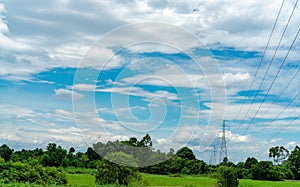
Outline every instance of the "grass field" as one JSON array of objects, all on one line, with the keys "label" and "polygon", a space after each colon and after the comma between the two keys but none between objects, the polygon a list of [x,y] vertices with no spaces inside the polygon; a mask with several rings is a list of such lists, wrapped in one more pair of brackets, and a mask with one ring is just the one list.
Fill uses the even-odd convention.
[{"label": "grass field", "polygon": [[[159,175],[142,174],[143,178],[148,181],[149,186],[175,186],[198,187],[213,187],[216,182],[216,179],[205,177],[198,177],[188,176],[174,177]],[[244,179],[239,181],[240,187],[300,187],[300,182],[286,181],[262,181],[248,180]],[[91,174],[85,173],[77,174],[79,173],[71,174],[67,174],[68,186],[71,187],[95,187],[95,177]],[[41,187],[40,185],[24,184],[4,184],[0,183],[0,186],[7,187]],[[115,185],[109,185],[105,187],[115,187]]]},{"label": "grass field", "polygon": [[95,186],[95,179],[94,175],[88,174],[67,174],[68,185],[69,184],[71,186]]},{"label": "grass field", "polygon": [[149,186],[198,186],[209,187],[213,186],[216,182],[216,179],[205,177],[196,177],[190,176],[174,177],[159,175],[155,175],[143,174],[143,177],[149,182]]},{"label": "grass field", "polygon": [[[168,176],[158,175],[143,174],[144,179],[148,180],[149,186],[187,186],[194,187],[192,186],[203,187],[213,187],[216,182],[216,179],[205,177],[181,176],[183,177],[172,177]],[[242,179],[244,180],[239,180],[240,187],[300,187],[300,182],[284,181],[260,181],[250,180]],[[67,177],[68,177],[68,181],[70,186],[78,186],[82,187],[85,186],[95,186],[95,177],[89,174],[68,174]]]},{"label": "grass field", "polygon": [[244,180],[239,180],[239,186],[242,187],[300,187],[300,182],[284,181],[262,181],[250,180],[242,179]]}]

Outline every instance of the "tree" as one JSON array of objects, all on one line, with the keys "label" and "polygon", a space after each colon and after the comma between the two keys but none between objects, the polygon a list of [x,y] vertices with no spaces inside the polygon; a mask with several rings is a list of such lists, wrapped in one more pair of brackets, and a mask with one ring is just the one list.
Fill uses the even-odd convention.
[{"label": "tree", "polygon": [[251,178],[255,180],[281,180],[280,176],[276,170],[276,169],[273,165],[271,161],[261,161],[251,167],[250,171],[251,173]]},{"label": "tree", "polygon": [[176,153],[177,156],[185,159],[191,160],[195,160],[196,158],[193,152],[190,148],[186,147],[182,147],[184,148],[179,149]]},{"label": "tree", "polygon": [[245,168],[248,169],[249,169],[254,165],[258,163],[258,160],[256,158],[252,157],[250,157],[252,158],[248,157],[245,162]]},{"label": "tree", "polygon": [[278,146],[274,147],[271,147],[269,150],[269,157],[273,157],[274,165],[278,165],[282,164],[282,161],[286,159],[289,155],[289,151],[285,148],[282,146]]},{"label": "tree", "polygon": [[168,153],[167,154],[167,155],[169,158],[174,156],[175,154],[175,150],[172,148],[170,148]]},{"label": "tree", "polygon": [[271,147],[269,150],[269,157],[271,158],[272,156],[274,164],[274,165],[278,165],[279,150],[279,146],[275,146],[277,147]]},{"label": "tree", "polygon": [[94,151],[93,148],[89,147],[86,152],[87,155],[89,160],[91,161],[100,159],[101,158],[99,154]]},{"label": "tree", "polygon": [[138,141],[138,147],[150,147],[151,149],[152,145],[152,141],[151,138],[149,134],[146,134],[142,139],[139,143]]},{"label": "tree", "polygon": [[69,154],[72,154],[72,156],[75,152],[75,148],[73,147],[72,146],[69,150]]},{"label": "tree", "polygon": [[138,138],[132,137],[128,140],[120,142],[123,143],[126,145],[136,147],[138,146],[139,142],[137,139]]},{"label": "tree", "polygon": [[137,165],[133,157],[122,152],[117,152],[115,153],[111,153],[104,157],[104,159],[101,163],[97,170],[96,177],[95,175],[96,181],[96,183],[101,185],[106,184],[113,184],[128,185],[132,182],[139,180],[141,180],[141,176],[139,174],[137,169]]},{"label": "tree", "polygon": [[281,165],[284,160],[289,156],[289,151],[285,148],[282,146],[279,148],[279,164]]},{"label": "tree", "polygon": [[225,166],[220,166],[217,171],[217,186],[224,187],[237,187],[238,185],[238,178],[237,173],[234,168]]},{"label": "tree", "polygon": [[189,175],[194,175],[203,174],[207,172],[207,167],[204,161],[196,160],[185,160],[183,166],[184,164],[184,168],[181,171],[181,173]]},{"label": "tree", "polygon": [[295,179],[299,180],[300,178],[300,149],[297,145],[291,153],[287,161],[287,164],[293,173],[295,178]]},{"label": "tree", "polygon": [[53,166],[57,167],[61,165],[63,161],[67,154],[67,151],[60,146],[56,147],[58,146],[54,143],[49,143],[47,147],[47,151],[46,152],[43,156],[42,160],[42,164],[45,166]]},{"label": "tree", "polygon": [[1,167],[0,174],[1,186],[5,184],[3,183],[8,183],[12,182],[17,183],[27,183],[26,186],[36,186],[34,185],[29,185],[32,184],[39,184],[43,186],[51,186],[55,185],[60,186],[65,186],[67,183],[66,174],[60,169],[58,169],[54,167],[42,167],[41,165],[37,164],[33,164],[25,162],[25,163],[19,161],[13,162],[8,162],[4,163],[4,159],[0,158],[0,169]]},{"label": "tree", "polygon": [[9,148],[6,144],[3,144],[0,148],[0,156],[6,161],[10,160],[11,157],[14,151],[14,150]]}]

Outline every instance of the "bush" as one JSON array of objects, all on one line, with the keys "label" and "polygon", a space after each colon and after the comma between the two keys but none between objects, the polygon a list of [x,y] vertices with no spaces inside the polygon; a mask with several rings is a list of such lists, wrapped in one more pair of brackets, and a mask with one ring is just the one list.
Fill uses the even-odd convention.
[{"label": "bush", "polygon": [[217,171],[217,181],[218,181],[216,186],[227,187],[237,187],[238,185],[238,178],[237,173],[234,168],[225,166],[220,166]]},{"label": "bush", "polygon": [[58,169],[53,167],[44,167],[40,165],[31,165],[27,163],[17,162],[1,162],[0,160],[0,182],[3,183],[26,183],[48,185],[52,184],[59,185],[63,185],[67,184],[66,176],[65,173]]},{"label": "bush", "polygon": [[[107,155],[103,161],[100,164],[97,170],[96,176],[96,183],[101,185],[106,184],[114,184],[127,185],[141,181],[141,177],[139,173],[137,168],[132,166],[137,166],[132,156],[121,152],[116,152],[118,153],[112,153]],[[112,161],[114,162],[109,162]],[[123,165],[118,165],[121,164]]]},{"label": "bush", "polygon": [[251,179],[258,180],[274,180],[272,181],[278,180],[282,180],[281,177],[282,177],[275,167],[273,166],[272,162],[268,161],[261,161],[251,167],[250,171],[251,173]]}]

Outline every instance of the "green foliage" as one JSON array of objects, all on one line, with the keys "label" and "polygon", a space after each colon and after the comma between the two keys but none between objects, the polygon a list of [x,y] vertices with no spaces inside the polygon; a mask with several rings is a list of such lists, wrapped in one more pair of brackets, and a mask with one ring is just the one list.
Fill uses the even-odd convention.
[{"label": "green foliage", "polygon": [[139,143],[138,141],[138,147],[152,147],[152,142],[151,138],[149,134],[146,134],[142,139]]},{"label": "green foliage", "polygon": [[293,174],[295,179],[299,180],[300,178],[300,149],[297,145],[294,150],[291,153],[291,154],[288,159],[286,164],[291,170]]},{"label": "green foliage", "polygon": [[254,165],[258,163],[258,160],[256,158],[252,157],[250,158],[249,156],[245,162],[245,168],[248,169],[249,169]]},{"label": "green foliage", "polygon": [[94,149],[97,153],[103,157],[111,153],[118,152],[122,152],[132,156],[135,159],[138,166],[143,167],[150,165],[154,165],[153,164],[162,162],[167,159],[167,157],[165,153],[161,153],[159,150],[155,151],[152,147],[152,143],[151,138],[149,134],[148,134],[139,141],[135,138],[131,138],[127,141],[123,141],[121,142],[117,141],[113,142],[109,141],[107,143],[103,143],[99,142],[93,145]]},{"label": "green foliage", "polygon": [[33,150],[27,150],[23,149],[20,151],[15,151],[12,156],[11,159],[11,160],[15,161],[19,161],[24,162],[31,159],[38,160],[39,160],[39,159],[44,153],[42,149],[41,148],[37,148]]},{"label": "green foliage", "polygon": [[14,151],[14,150],[9,148],[6,144],[3,144],[0,148],[0,156],[6,161],[8,161],[11,157]]},{"label": "green foliage", "polygon": [[177,156],[182,158],[185,159],[191,160],[195,160],[196,158],[193,152],[190,148],[186,147],[182,147],[184,148],[179,149],[176,153]]},{"label": "green foliage", "polygon": [[[172,176],[172,181],[188,177],[186,175],[205,175],[213,176],[219,180],[219,184],[229,182],[222,175],[234,177],[228,177],[235,180],[235,177],[242,179],[250,178],[257,180],[271,180],[294,179],[300,179],[300,148],[297,146],[291,154],[283,147],[277,146],[269,149],[269,156],[274,159],[274,165],[270,162],[264,161],[258,162],[256,158],[250,157],[245,162],[241,162],[236,165],[226,159],[217,166],[209,166],[203,161],[197,159],[191,149],[187,147],[183,147],[176,152],[172,148],[168,154],[153,149],[151,137],[148,134],[139,140],[133,137],[126,141],[119,141],[103,143],[100,142],[94,145],[94,149],[89,147],[85,153],[79,152],[75,152],[75,148],[71,147],[69,151],[53,143],[49,143],[46,152],[39,148],[32,150],[27,150],[15,151],[11,149],[5,144],[0,147],[0,185],[6,183],[14,184],[19,182],[28,184],[53,185],[62,185],[66,183],[66,177],[64,173],[60,168],[64,167],[64,170],[70,174],[79,175],[89,175],[99,184],[109,184],[113,186],[124,185],[131,185],[135,186],[146,185],[148,182],[142,181],[138,170],[145,173],[160,174]],[[180,183],[181,186],[198,186],[197,184],[191,183]],[[284,160],[289,155],[287,161]],[[89,170],[86,168],[95,168]],[[170,184],[175,185],[178,183]]]},{"label": "green foliage", "polygon": [[6,162],[0,161],[0,169],[1,167],[0,174],[0,182],[5,183],[32,183],[46,185],[50,184],[61,185],[65,185],[67,182],[65,173],[59,169],[58,169],[54,167],[44,167],[40,165],[31,165],[27,163],[17,162]]},{"label": "green foliage", "polygon": [[47,151],[45,153],[42,158],[42,162],[43,166],[53,166],[57,167],[60,166],[67,155],[67,151],[60,146],[56,147],[58,146],[54,143],[49,143],[47,147]]},{"label": "green foliage", "polygon": [[86,153],[89,160],[92,161],[101,159],[100,155],[93,150],[94,149],[90,147],[88,148]]},{"label": "green foliage", "polygon": [[281,180],[280,175],[278,175],[278,173],[272,163],[273,162],[267,161],[261,161],[259,162],[253,166],[252,166],[250,170],[251,174],[251,179],[258,180]]},{"label": "green foliage", "polygon": [[274,163],[274,165],[278,165],[283,163],[281,162],[289,156],[289,151],[285,148],[282,146],[275,146],[277,147],[273,147],[269,149],[269,157],[273,157]]},{"label": "green foliage", "polygon": [[115,163],[119,165],[133,167],[138,167],[138,166],[135,160],[132,156],[122,152],[114,152],[116,153],[111,153],[105,156],[104,158],[109,161]]},{"label": "green foliage", "polygon": [[238,180],[237,172],[236,171],[233,167],[221,166],[220,166],[217,171],[217,176],[218,174],[217,181],[217,186],[228,187],[237,187],[239,183]]},{"label": "green foliage", "polygon": [[[99,184],[116,184],[127,185],[134,182],[142,180],[138,170],[133,166],[137,166],[132,156],[126,154],[121,152],[116,152],[118,153],[112,153],[107,155],[103,161],[100,164],[97,170],[96,176],[96,183]],[[115,164],[118,163],[120,164]],[[118,165],[121,164],[123,165]]]},{"label": "green foliage", "polygon": [[72,146],[69,150],[69,154],[74,154],[75,152],[75,148],[73,147]]}]

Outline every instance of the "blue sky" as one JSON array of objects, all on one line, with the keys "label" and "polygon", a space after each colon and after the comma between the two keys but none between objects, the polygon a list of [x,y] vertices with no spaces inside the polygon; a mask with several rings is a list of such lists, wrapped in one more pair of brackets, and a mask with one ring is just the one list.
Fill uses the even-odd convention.
[{"label": "blue sky", "polygon": [[300,115],[298,95],[299,91],[299,39],[296,40],[280,72],[275,76],[299,28],[299,4],[296,9],[278,50],[271,64],[272,57],[295,2],[286,1],[260,67],[256,73],[280,6],[282,2],[254,1],[226,1],[216,0],[204,2],[198,1],[169,1],[165,0],[141,1],[68,1],[32,1],[5,0],[0,2],[0,123],[1,127],[0,144],[7,144],[14,149],[44,147],[50,142],[55,142],[67,148],[73,146],[78,150],[85,151],[87,147],[98,141],[120,140],[135,136],[141,138],[148,132],[152,136],[155,148],[168,152],[171,147],[177,149],[186,145],[193,149],[198,158],[208,162],[212,153],[214,140],[219,137],[219,128],[224,118],[228,127],[226,133],[229,160],[234,162],[243,161],[249,156],[254,156],[261,160],[268,160],[268,149],[273,146],[282,145],[291,150],[300,143],[299,135]]}]

